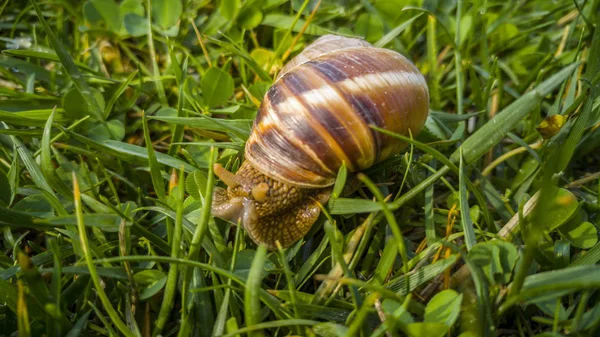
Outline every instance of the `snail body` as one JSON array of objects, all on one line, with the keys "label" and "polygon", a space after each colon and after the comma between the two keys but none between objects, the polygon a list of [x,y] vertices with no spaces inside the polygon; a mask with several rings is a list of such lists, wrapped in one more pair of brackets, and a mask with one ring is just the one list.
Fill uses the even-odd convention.
[{"label": "snail body", "polygon": [[350,172],[361,171],[401,150],[407,144],[380,133],[369,126],[373,125],[403,135],[416,135],[421,129],[429,112],[429,95],[425,79],[411,62],[397,52],[374,47],[364,40],[328,35],[318,39],[284,67],[262,102],[245,149],[245,161],[235,175],[216,164],[214,173],[228,186],[227,190],[216,188],[212,210],[214,215],[236,223],[240,220],[252,239],[273,249],[278,240],[284,248],[289,246],[306,234],[320,214],[320,204],[326,204],[339,169],[344,162]]}]

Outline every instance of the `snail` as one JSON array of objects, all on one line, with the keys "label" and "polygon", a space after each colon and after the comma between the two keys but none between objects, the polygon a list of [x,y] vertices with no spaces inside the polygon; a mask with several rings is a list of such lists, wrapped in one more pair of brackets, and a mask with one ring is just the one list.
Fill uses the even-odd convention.
[{"label": "snail", "polygon": [[252,240],[275,250],[277,240],[284,247],[289,247],[307,233],[320,214],[320,205],[326,205],[339,169],[344,162],[350,172],[361,171],[403,149],[407,144],[376,131],[369,126],[374,125],[402,135],[417,135],[425,123],[429,110],[429,93],[425,79],[415,66],[403,56],[395,51],[375,47],[363,40],[332,35],[327,35],[318,39],[285,65],[262,101],[245,148],[245,159],[235,175],[217,163],[213,171],[228,188],[215,188],[212,207],[213,215],[236,223],[240,221]]}]

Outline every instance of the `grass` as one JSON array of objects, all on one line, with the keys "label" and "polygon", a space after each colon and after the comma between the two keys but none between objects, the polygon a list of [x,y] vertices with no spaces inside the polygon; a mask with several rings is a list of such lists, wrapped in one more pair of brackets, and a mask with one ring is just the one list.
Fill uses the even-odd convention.
[{"label": "grass", "polygon": [[[600,334],[600,197],[600,1],[393,1],[89,0],[4,1],[0,1],[0,254],[0,336],[412,336],[595,336]],[[343,168],[324,214],[303,240],[289,248],[270,251],[255,245],[241,228],[211,216],[212,190],[219,182],[211,172],[215,162],[237,169],[259,104],[280,67],[320,35],[328,33],[362,37],[377,46],[397,50],[412,60],[428,79],[432,109],[424,130],[415,139],[393,134],[410,144],[406,151],[373,166],[358,176],[361,186],[353,195],[340,196],[347,173]]]}]

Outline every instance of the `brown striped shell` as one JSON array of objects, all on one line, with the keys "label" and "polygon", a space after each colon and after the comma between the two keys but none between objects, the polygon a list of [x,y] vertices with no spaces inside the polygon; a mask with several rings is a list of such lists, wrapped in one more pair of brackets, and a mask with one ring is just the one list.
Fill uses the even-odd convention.
[{"label": "brown striped shell", "polygon": [[343,161],[350,171],[361,171],[399,151],[404,147],[402,142],[373,130],[369,125],[374,125],[402,135],[409,135],[409,128],[414,136],[420,131],[427,117],[429,108],[429,96],[425,79],[413,64],[397,52],[375,47],[362,40],[330,35],[318,39],[286,65],[264,98],[245,149],[246,159],[258,170],[271,178],[304,188],[318,188],[332,185]]},{"label": "brown striped shell", "polygon": [[213,215],[237,223],[241,223],[254,241],[275,250],[277,241],[284,247],[288,247],[306,234],[319,216],[322,205],[328,201],[337,172],[344,161],[350,171],[362,170],[398,152],[405,146],[402,142],[373,130],[370,126],[374,125],[402,135],[416,135],[421,129],[427,117],[429,106],[428,90],[425,80],[413,64],[396,52],[375,47],[362,40],[329,35],[318,39],[285,66],[263,100],[245,149],[246,160],[234,175],[219,164],[215,164],[213,171],[228,188],[215,187],[212,209]]}]

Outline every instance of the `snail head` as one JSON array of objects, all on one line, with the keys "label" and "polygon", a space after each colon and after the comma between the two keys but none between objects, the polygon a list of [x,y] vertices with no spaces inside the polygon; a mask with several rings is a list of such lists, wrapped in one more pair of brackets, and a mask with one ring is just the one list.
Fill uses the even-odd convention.
[{"label": "snail head", "polygon": [[297,187],[272,179],[255,169],[247,160],[234,175],[219,164],[215,164],[214,169],[215,174],[227,185],[227,189],[216,187],[214,194],[212,208],[213,215],[237,224],[241,223],[254,241],[275,250],[277,240],[284,247],[288,247],[307,233],[320,214],[319,203],[324,204],[329,199],[330,189],[310,189]]}]

